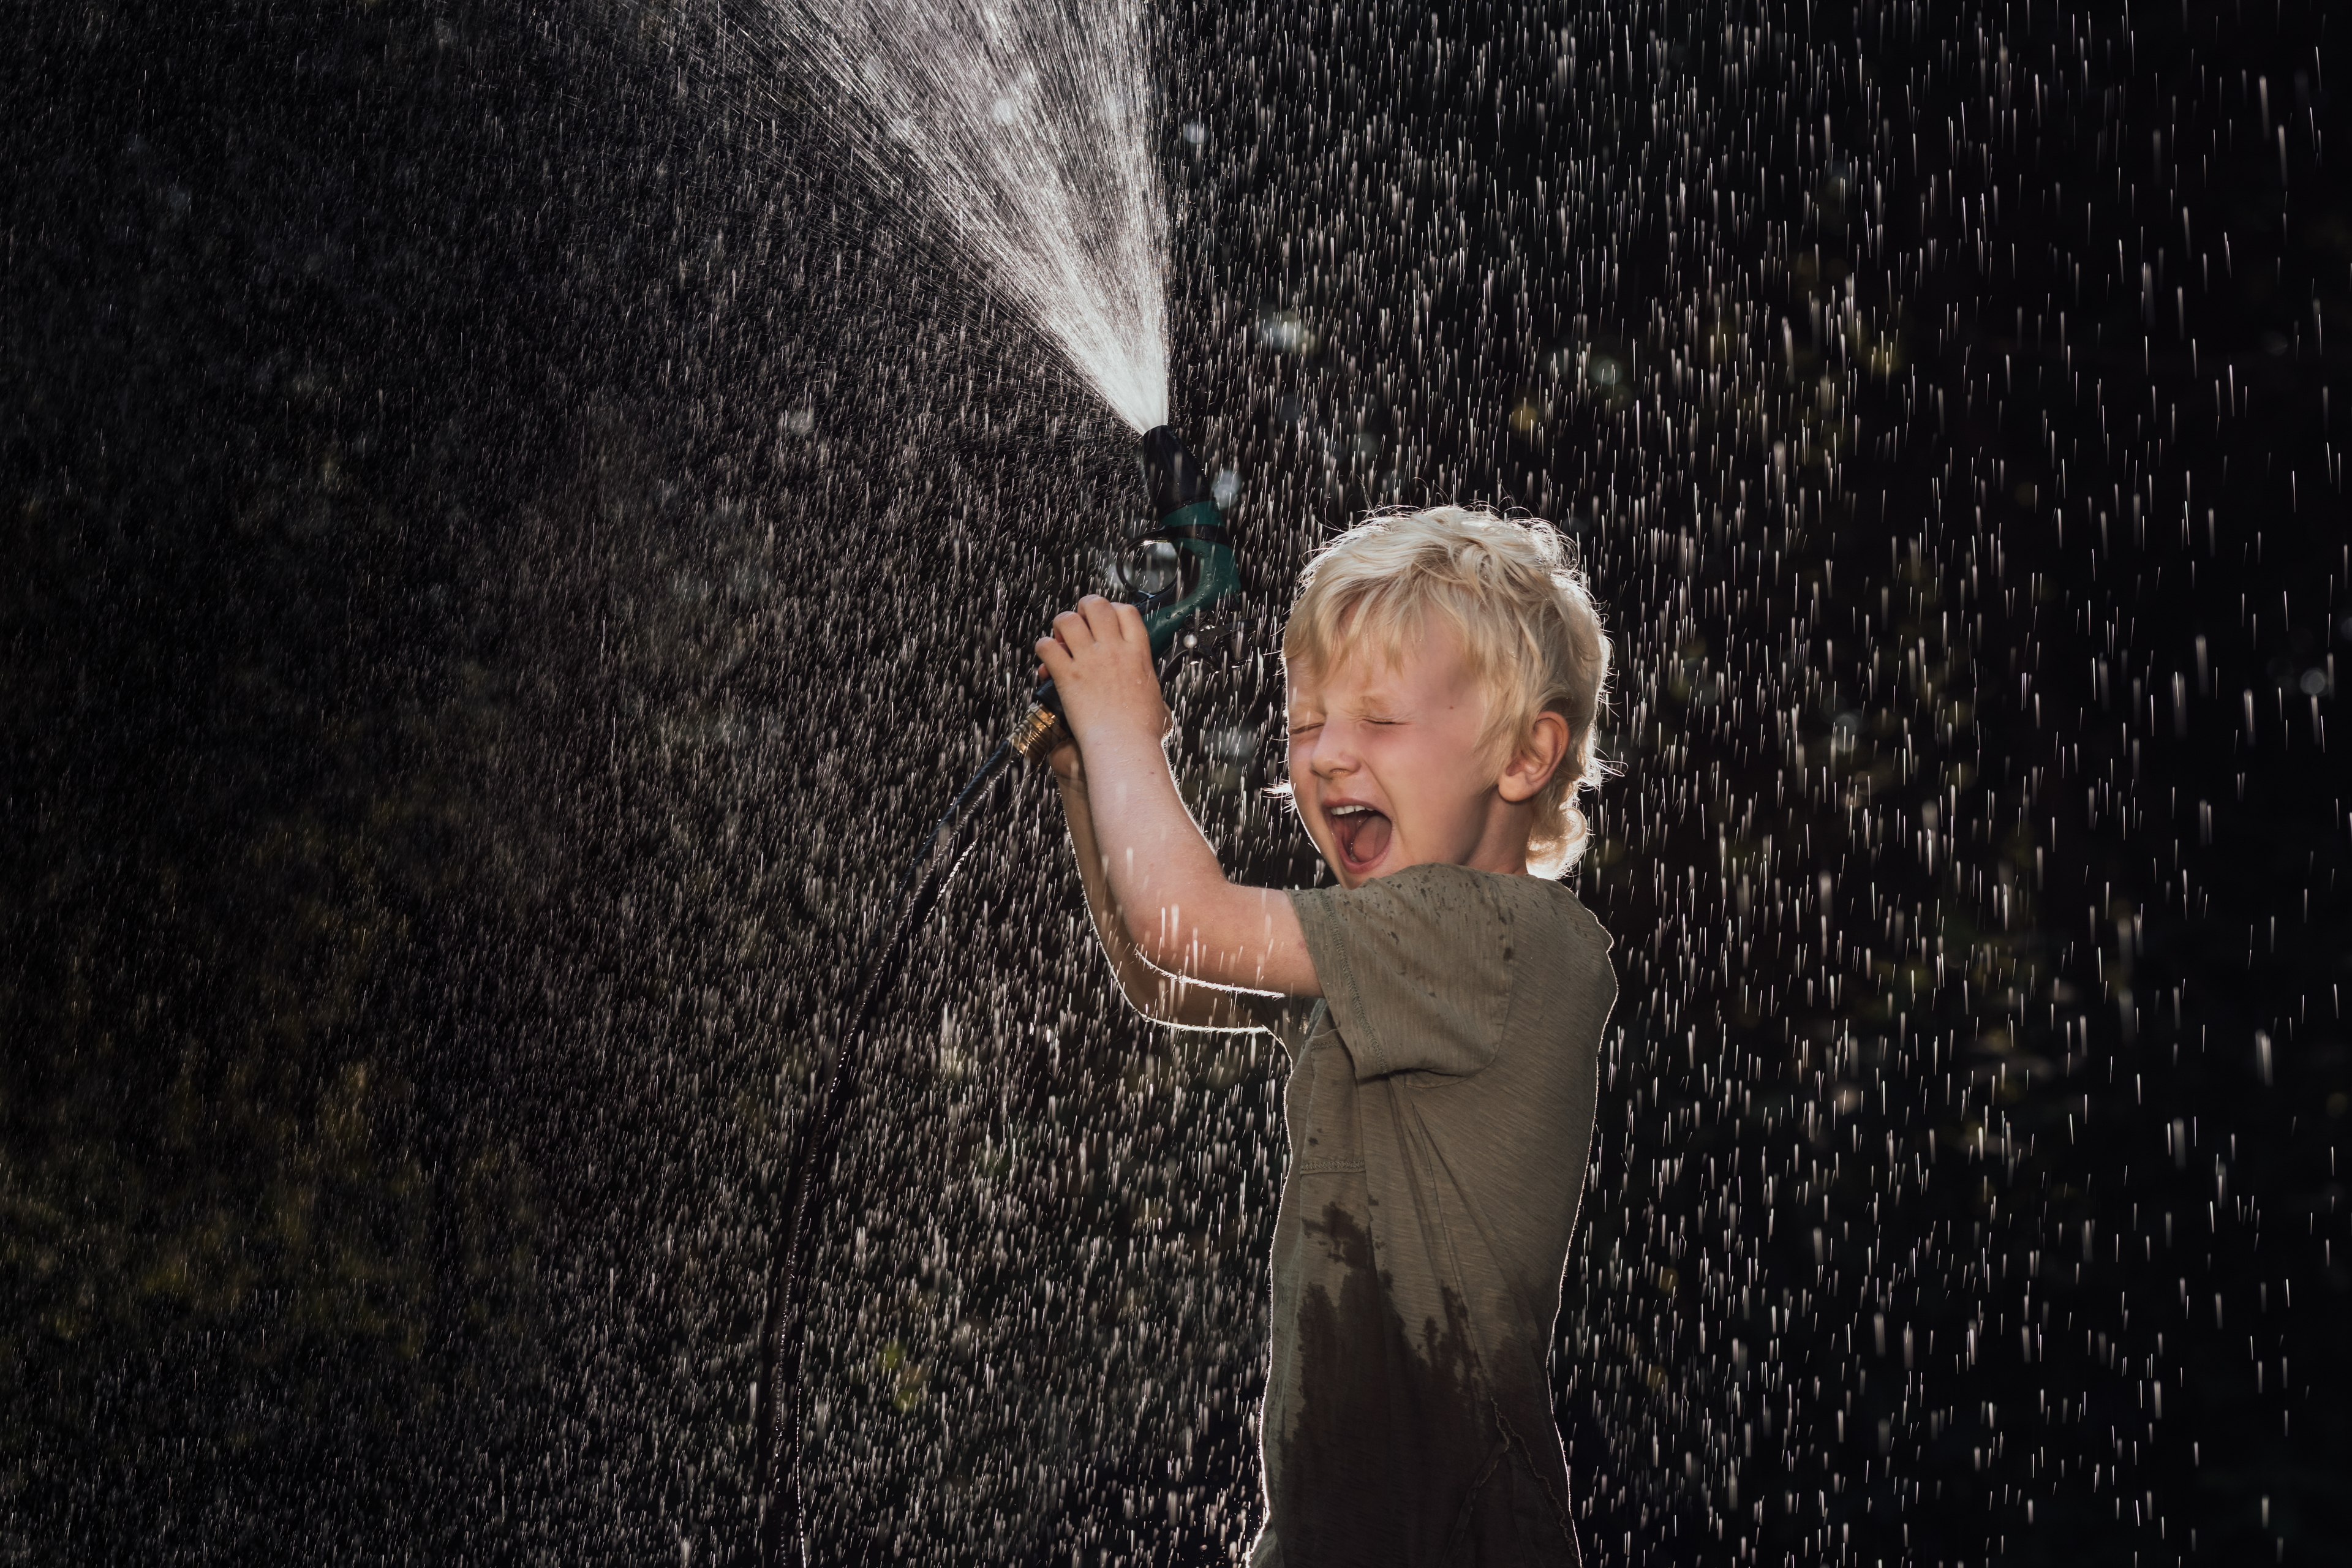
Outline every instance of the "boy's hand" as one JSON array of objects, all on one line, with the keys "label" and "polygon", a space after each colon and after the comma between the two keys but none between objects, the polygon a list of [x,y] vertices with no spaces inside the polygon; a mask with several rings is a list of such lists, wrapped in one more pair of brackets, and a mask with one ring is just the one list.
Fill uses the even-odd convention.
[{"label": "boy's hand", "polygon": [[1053,634],[1035,645],[1045,673],[1055,683],[1068,726],[1081,747],[1090,744],[1090,736],[1107,741],[1146,740],[1156,749],[1168,727],[1168,712],[1154,669],[1149,640],[1140,612],[1132,605],[1113,603],[1098,595],[1087,595],[1076,607],[1055,617]]}]

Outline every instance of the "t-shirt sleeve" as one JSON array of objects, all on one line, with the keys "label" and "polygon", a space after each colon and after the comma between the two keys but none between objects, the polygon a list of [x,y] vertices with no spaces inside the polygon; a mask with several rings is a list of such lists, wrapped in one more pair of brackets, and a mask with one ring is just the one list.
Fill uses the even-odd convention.
[{"label": "t-shirt sleeve", "polygon": [[1332,1018],[1352,1057],[1358,1080],[1416,1070],[1452,1076],[1472,1075],[1493,1063],[1509,1015],[1518,937],[1510,916],[1479,874],[1456,866],[1416,866],[1354,889],[1293,889],[1291,896]]}]

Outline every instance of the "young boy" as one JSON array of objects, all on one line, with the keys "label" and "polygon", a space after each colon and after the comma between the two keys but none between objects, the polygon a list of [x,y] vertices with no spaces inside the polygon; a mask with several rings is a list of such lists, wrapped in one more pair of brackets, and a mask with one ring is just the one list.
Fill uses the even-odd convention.
[{"label": "young boy", "polygon": [[1599,1038],[1616,990],[1605,933],[1554,875],[1580,854],[1587,830],[1571,797],[1594,774],[1593,729],[1609,661],[1597,616],[1551,528],[1449,508],[1372,519],[1338,538],[1309,565],[1285,635],[1291,798],[1338,887],[1285,891],[1233,885],[1184,807],[1161,750],[1167,718],[1139,613],[1090,596],[1037,646],[1075,737],[1052,758],[1097,930],[1129,999],[1152,1018],[1184,1026],[1275,1032],[1293,1064],[1284,1100],[1291,1151],[1274,1240],[1271,1366],[1260,1434],[1268,1521],[1251,1552],[1252,1568],[1388,1564],[1552,1564],[1576,1562],[1564,1453],[1551,1413],[1548,1352],[1592,1130]]}]

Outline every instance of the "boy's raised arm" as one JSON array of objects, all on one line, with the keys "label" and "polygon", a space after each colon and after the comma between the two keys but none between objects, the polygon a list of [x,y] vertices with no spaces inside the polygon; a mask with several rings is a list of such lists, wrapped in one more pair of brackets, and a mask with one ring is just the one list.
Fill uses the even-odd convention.
[{"label": "boy's raised arm", "polygon": [[1111,963],[1123,994],[1137,1010],[1160,1022],[1202,1030],[1235,1031],[1257,1027],[1261,1021],[1250,993],[1195,983],[1153,966],[1135,946],[1108,881],[1092,816],[1083,763],[1075,744],[1066,741],[1049,758],[1057,783],[1094,928]]},{"label": "boy's raised arm", "polygon": [[1094,898],[1098,875],[1108,896],[1110,925],[1120,927],[1147,964],[1175,976],[1212,985],[1313,997],[1322,993],[1289,897],[1277,890],[1234,886],[1182,803],[1161,746],[1167,718],[1140,615],[1133,606],[1090,596],[1055,621],[1055,635],[1037,644],[1045,672],[1055,682],[1085,762],[1083,784],[1095,853],[1078,847],[1100,931],[1107,913]]}]

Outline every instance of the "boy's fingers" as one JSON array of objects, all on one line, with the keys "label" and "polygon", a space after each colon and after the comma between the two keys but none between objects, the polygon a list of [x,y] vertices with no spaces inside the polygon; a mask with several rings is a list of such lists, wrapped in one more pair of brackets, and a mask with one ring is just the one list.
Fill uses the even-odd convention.
[{"label": "boy's fingers", "polygon": [[1099,640],[1107,642],[1132,642],[1134,629],[1141,625],[1139,614],[1131,604],[1114,603],[1098,595],[1090,595],[1080,603],[1090,628]]},{"label": "boy's fingers", "polygon": [[1053,637],[1040,641],[1041,649],[1048,642],[1056,643],[1065,658],[1071,658],[1104,644],[1137,645],[1149,643],[1141,613],[1132,603],[1115,603],[1098,595],[1089,595],[1055,618]]},{"label": "boy's fingers", "polygon": [[1098,595],[1088,595],[1078,603],[1077,609],[1083,616],[1091,630],[1098,636],[1110,632],[1116,626],[1115,606],[1108,600]]}]

